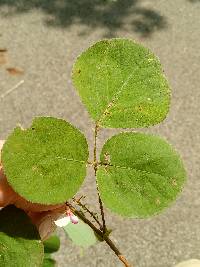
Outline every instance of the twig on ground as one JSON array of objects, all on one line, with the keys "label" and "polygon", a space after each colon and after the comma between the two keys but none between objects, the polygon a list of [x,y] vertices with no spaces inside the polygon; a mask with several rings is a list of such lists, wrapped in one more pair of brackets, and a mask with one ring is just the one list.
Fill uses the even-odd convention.
[{"label": "twig on ground", "polygon": [[8,90],[4,93],[1,95],[0,94],[0,98],[5,98],[5,96],[9,95],[11,93],[15,90],[21,85],[24,83],[24,80],[21,80],[20,82],[15,85],[15,86]]}]

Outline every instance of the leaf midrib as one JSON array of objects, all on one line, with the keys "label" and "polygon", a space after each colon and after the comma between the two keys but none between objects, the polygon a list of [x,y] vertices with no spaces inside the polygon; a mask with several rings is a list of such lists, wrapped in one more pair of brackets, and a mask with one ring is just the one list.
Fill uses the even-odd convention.
[{"label": "leaf midrib", "polygon": [[[140,65],[137,65],[137,66],[132,72],[126,79],[123,83],[122,85],[113,96],[111,100],[107,105],[103,112],[100,115],[98,120],[96,121],[98,122],[102,122],[103,118],[104,120],[107,114],[105,114],[109,109],[115,105],[116,107],[117,103],[115,101],[119,99],[117,98],[119,94],[123,91],[124,86],[126,86],[131,78],[133,77],[137,70],[141,68],[141,66],[147,59],[145,58],[141,63],[140,61]],[[143,69],[145,69],[149,68],[149,65],[148,65],[144,68],[143,66]],[[106,80],[108,80],[108,78],[106,75]],[[136,81],[137,84],[140,81]],[[150,66],[154,68],[154,67],[150,65]],[[112,104],[113,102],[113,106]]]},{"label": "leaf midrib", "polygon": [[101,165],[101,166],[105,166],[105,168],[108,167],[113,167],[117,169],[117,168],[121,169],[130,170],[130,171],[132,170],[137,171],[143,173],[141,172],[151,175],[153,175],[151,174],[159,176],[163,178],[167,178],[171,179],[170,178],[169,176],[164,176],[160,174],[153,172],[149,172],[145,170],[141,170],[136,168],[124,166],[109,164],[105,165]]},{"label": "leaf midrib", "polygon": [[[52,157],[48,155],[44,157],[46,158],[45,159],[51,158],[54,159],[59,159],[63,160],[70,161],[78,162],[82,164],[83,163],[87,163],[87,159],[85,160],[80,160],[72,158],[58,157],[53,157],[52,155]],[[30,157],[31,156],[37,156],[35,157],[39,158],[38,155],[30,153],[28,153]],[[12,155],[16,155],[16,153],[9,153]]]}]

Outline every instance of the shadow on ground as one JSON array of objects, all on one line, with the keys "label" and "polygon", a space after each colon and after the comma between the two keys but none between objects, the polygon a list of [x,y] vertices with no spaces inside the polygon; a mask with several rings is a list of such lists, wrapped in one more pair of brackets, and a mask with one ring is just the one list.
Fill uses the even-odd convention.
[{"label": "shadow on ground", "polygon": [[187,0],[192,3],[200,2],[200,0]]},{"label": "shadow on ground", "polygon": [[[130,25],[132,30],[144,37],[148,37],[156,31],[164,29],[167,25],[166,19],[156,11],[152,9],[139,6],[141,1],[137,0],[29,0],[31,1],[23,0],[0,0],[0,12],[3,7],[2,13],[6,16],[12,15],[16,13],[20,13],[27,12],[34,9],[38,9],[46,14],[45,23],[50,26],[68,27],[75,23],[85,25],[91,30],[98,27],[106,30],[106,37],[112,37],[116,35],[116,30],[121,29],[127,29],[125,28]],[[128,25],[127,24],[127,17],[128,19]]]}]

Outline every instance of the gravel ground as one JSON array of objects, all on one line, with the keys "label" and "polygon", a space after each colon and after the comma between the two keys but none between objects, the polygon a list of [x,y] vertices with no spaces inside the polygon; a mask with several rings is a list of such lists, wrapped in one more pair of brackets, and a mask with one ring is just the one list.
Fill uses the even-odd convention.
[{"label": "gravel ground", "polygon": [[[100,0],[75,0],[71,1],[35,0],[0,0],[0,128],[0,139],[4,139],[17,124],[28,126],[34,117],[40,115],[49,115],[63,118],[71,122],[85,133],[91,146],[92,142],[92,130],[93,124],[73,88],[70,77],[71,68],[76,57],[86,48],[96,41],[106,37],[125,37],[134,39],[142,43],[153,51],[159,56],[173,90],[171,108],[167,119],[161,124],[144,131],[158,133],[172,143],[182,156],[188,173],[188,180],[184,190],[176,203],[162,214],[146,220],[132,220],[120,218],[106,211],[106,218],[110,227],[114,229],[112,236],[114,240],[132,264],[136,267],[172,267],[176,263],[191,258],[200,258],[200,177],[199,172],[200,130],[200,114],[199,110],[200,94],[199,86],[200,82],[199,64],[200,60],[200,1],[178,0],[169,1],[161,0],[120,0],[111,2]],[[55,256],[58,261],[58,267],[85,267],[115,267],[122,266],[113,253],[106,245],[102,243],[83,251],[76,247],[60,233],[62,240],[62,248]],[[88,176],[82,188],[82,192],[88,194],[88,200],[94,208],[97,206],[95,188],[92,173],[88,171]],[[102,130],[98,143],[99,149],[108,137],[119,131],[107,130]]]}]

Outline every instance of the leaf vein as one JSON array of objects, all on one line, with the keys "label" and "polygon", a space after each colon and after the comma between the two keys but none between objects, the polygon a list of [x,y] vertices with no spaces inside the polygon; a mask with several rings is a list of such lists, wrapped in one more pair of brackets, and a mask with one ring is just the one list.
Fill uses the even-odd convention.
[{"label": "leaf vein", "polygon": [[152,174],[157,175],[164,178],[169,178],[171,177],[164,176],[158,173],[150,172],[143,170],[141,170],[136,168],[124,166],[117,165],[107,164],[105,165],[105,169],[110,166],[111,167],[123,169],[130,170],[130,171],[132,170],[140,172],[143,172],[147,174]]},{"label": "leaf vein", "polygon": [[[97,122],[101,122],[106,116],[109,113],[107,113],[109,109],[115,105],[117,105],[116,100],[120,99],[118,97],[123,90],[123,89],[128,83],[132,77],[133,77],[137,70],[141,68],[141,66],[147,59],[145,58],[140,64],[140,65],[137,65],[137,66],[133,71],[126,79],[120,88],[114,95],[112,99],[108,104],[105,109],[101,114]],[[153,66],[149,65],[146,66],[142,68],[144,69],[148,69],[149,67],[153,68]],[[139,83],[141,81],[139,78],[139,80],[135,82],[135,84]],[[107,79],[108,81],[108,77],[106,77]]]},{"label": "leaf vein", "polygon": [[[168,179],[171,177],[164,176],[160,174],[152,172],[150,172],[143,170],[138,169],[124,166],[114,165],[106,165],[109,166],[116,168],[129,170],[133,170],[137,172],[144,173],[152,175],[152,174],[155,175],[159,176],[166,179],[167,177]],[[152,179],[151,181],[147,175],[147,178],[150,183],[155,188],[159,194],[160,194],[166,199],[168,199],[168,196],[166,196],[166,192],[165,192],[159,188],[158,187],[153,181]]]}]

